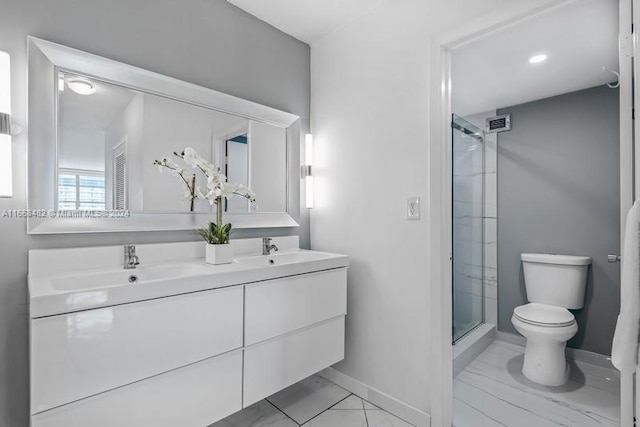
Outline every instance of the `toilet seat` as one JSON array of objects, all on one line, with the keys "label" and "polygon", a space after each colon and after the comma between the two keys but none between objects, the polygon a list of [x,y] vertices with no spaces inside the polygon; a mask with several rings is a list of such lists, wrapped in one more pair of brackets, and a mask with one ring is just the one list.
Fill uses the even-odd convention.
[{"label": "toilet seat", "polygon": [[551,327],[562,327],[569,326],[575,323],[575,316],[565,308],[535,303],[530,303],[514,308],[514,317],[524,323],[536,326]]}]

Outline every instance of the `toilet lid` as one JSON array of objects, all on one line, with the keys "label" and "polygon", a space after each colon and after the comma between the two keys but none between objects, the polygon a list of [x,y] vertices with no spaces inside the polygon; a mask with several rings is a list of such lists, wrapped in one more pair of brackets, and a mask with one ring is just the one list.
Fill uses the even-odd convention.
[{"label": "toilet lid", "polygon": [[570,325],[575,322],[574,315],[565,308],[535,303],[531,303],[514,308],[514,316],[525,323],[541,326],[555,326],[557,327]]}]

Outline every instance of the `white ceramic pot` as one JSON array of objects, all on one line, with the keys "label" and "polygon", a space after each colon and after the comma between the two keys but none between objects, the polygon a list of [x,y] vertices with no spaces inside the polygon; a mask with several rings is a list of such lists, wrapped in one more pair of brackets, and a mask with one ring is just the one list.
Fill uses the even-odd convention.
[{"label": "white ceramic pot", "polygon": [[231,244],[206,244],[206,262],[215,265],[233,263],[233,249]]}]

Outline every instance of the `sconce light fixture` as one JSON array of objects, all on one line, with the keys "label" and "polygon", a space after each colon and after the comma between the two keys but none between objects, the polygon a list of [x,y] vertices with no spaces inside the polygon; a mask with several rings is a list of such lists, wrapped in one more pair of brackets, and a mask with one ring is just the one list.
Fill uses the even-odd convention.
[{"label": "sconce light fixture", "polygon": [[0,197],[12,197],[12,192],[13,188],[12,181],[12,173],[11,120],[11,98],[10,93],[11,89],[10,72],[10,57],[8,53],[0,50]]},{"label": "sconce light fixture", "polygon": [[306,208],[310,209],[313,208],[313,177],[312,173],[313,157],[313,134],[305,134],[305,164],[301,166],[301,177],[305,180]]}]

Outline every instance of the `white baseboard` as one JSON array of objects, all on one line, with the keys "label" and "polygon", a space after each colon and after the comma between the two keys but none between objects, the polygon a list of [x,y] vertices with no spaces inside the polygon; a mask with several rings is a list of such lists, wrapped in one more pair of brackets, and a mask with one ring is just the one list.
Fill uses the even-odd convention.
[{"label": "white baseboard", "polygon": [[322,377],[336,384],[354,394],[417,427],[430,427],[430,416],[429,414],[414,407],[391,396],[369,386],[331,367],[317,373]]},{"label": "white baseboard", "polygon": [[[584,350],[571,348],[567,347],[566,352],[567,358],[577,361],[587,363],[601,367],[611,369],[615,369],[612,364],[609,356],[596,353]],[[522,336],[507,332],[497,331],[496,334],[496,339],[500,341],[506,342],[524,347],[526,344],[526,339]]]}]

